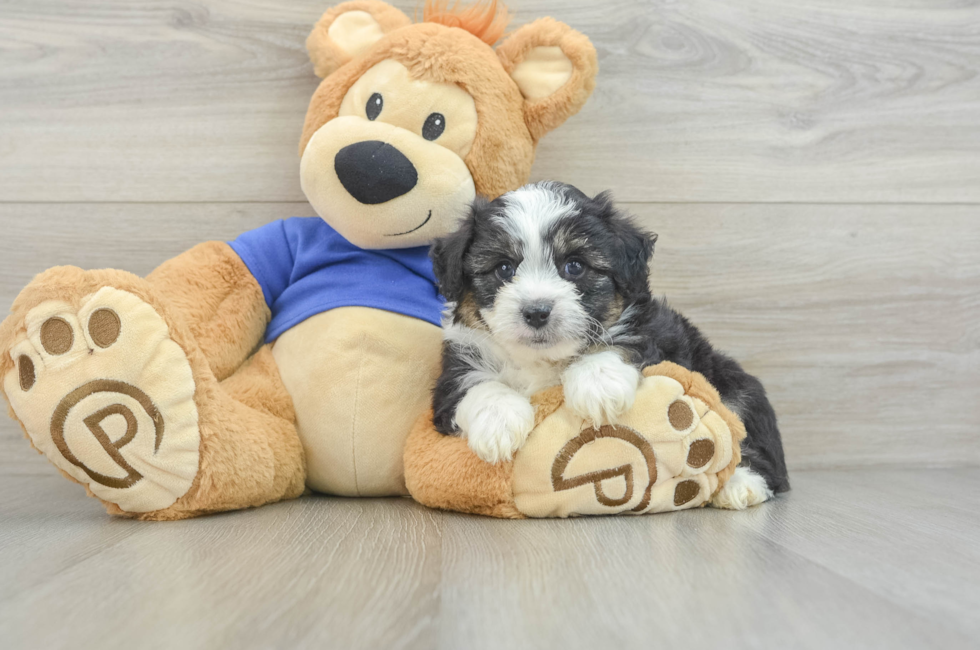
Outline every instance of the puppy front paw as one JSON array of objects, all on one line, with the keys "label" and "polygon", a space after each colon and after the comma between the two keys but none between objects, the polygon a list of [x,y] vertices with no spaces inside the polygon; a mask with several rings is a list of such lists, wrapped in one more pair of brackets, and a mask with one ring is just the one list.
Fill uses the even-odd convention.
[{"label": "puppy front paw", "polygon": [[634,366],[627,364],[617,352],[610,350],[587,355],[571,364],[565,371],[562,376],[566,404],[575,413],[597,426],[613,422],[632,407],[642,375]]},{"label": "puppy front paw", "polygon": [[485,461],[494,464],[498,462],[511,460],[514,453],[522,447],[534,425],[534,410],[528,399],[499,382],[485,382],[470,389],[460,402],[456,412],[456,422],[468,441],[469,446],[476,455]]}]

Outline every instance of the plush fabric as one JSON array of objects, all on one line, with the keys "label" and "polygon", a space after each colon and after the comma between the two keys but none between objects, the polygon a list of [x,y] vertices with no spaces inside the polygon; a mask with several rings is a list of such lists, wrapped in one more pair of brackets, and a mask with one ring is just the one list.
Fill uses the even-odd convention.
[{"label": "plush fabric", "polygon": [[598,65],[594,50],[584,35],[551,18],[543,18],[519,29],[498,48],[497,53],[507,74],[513,74],[528,57],[544,47],[558,48],[569,59],[571,74],[567,82],[550,95],[534,88],[541,79],[527,78],[525,91],[529,100],[524,107],[524,120],[529,131],[535,141],[561,124],[582,107],[593,91]]},{"label": "plush fabric", "polygon": [[[480,128],[465,160],[472,174],[477,193],[493,198],[523,184],[529,176],[537,140],[579,111],[592,91],[598,66],[595,51],[587,38],[557,21],[543,19],[520,28],[499,46],[497,52],[476,37],[459,28],[423,23],[389,33],[363,55],[323,81],[311,100],[300,146],[302,153],[315,132],[339,114],[341,104],[348,91],[365,72],[382,61],[392,59],[406,66],[414,78],[458,85],[473,96],[480,119]],[[540,45],[559,46],[572,64],[573,72],[568,84],[558,90],[556,96],[527,103],[516,83],[509,75],[531,48]]]},{"label": "plush fabric", "polygon": [[[306,42],[314,69],[324,79],[309,104],[300,149],[301,184],[318,218],[273,223],[231,243],[206,242],[168,261],[144,279],[122,271],[57,267],[38,276],[22,291],[0,329],[0,386],[29,439],[66,477],[82,484],[115,515],[166,521],[296,498],[308,488],[336,494],[370,496],[407,494],[403,444],[417,418],[426,411],[440,361],[439,301],[424,246],[453,230],[459,215],[478,192],[492,198],[527,182],[538,137],[581,108],[596,71],[594,50],[586,38],[553,21],[524,26],[502,59],[491,46],[502,32],[507,10],[495,3],[477,11],[433,1],[424,11],[432,21],[414,24],[401,12],[378,0],[356,0],[328,9]],[[500,517],[520,514],[493,492],[484,508]],[[375,93],[388,99],[387,108],[367,109]],[[485,495],[478,468],[467,480]],[[497,470],[483,471],[490,483]]]},{"label": "plush fabric", "polygon": [[[148,306],[166,325],[167,336],[160,344],[174,343],[184,356],[191,376],[179,378],[169,371],[158,381],[139,385],[158,405],[164,402],[154,388],[173,391],[189,384],[196,410],[199,441],[197,455],[198,472],[189,486],[172,505],[150,512],[127,510],[93,492],[85,475],[66,472],[59,456],[42,442],[50,434],[47,425],[30,430],[30,421],[55,411],[60,397],[90,380],[141,377],[148,363],[159,369],[159,359],[138,340],[131,353],[117,356],[114,364],[93,369],[86,365],[88,353],[76,358],[58,357],[80,369],[53,385],[51,395],[33,392],[46,384],[42,368],[32,390],[13,397],[20,388],[5,381],[4,392],[12,406],[11,415],[20,422],[36,448],[50,456],[64,476],[86,485],[87,492],[103,501],[110,513],[146,519],[179,519],[213,512],[254,506],[300,495],[304,489],[305,465],[293,424],[295,414],[267,349],[261,351],[220,384],[193,332],[210,330],[211,311],[205,307],[187,312],[172,307],[176,302],[168,291],[176,288],[181,296],[186,289],[166,280],[181,265],[191,286],[217,279],[219,269],[238,268],[221,285],[225,296],[261,295],[259,288],[240,260],[225,243],[202,250],[194,249],[167,263],[170,269],[163,269],[161,285],[125,272],[112,270],[86,271],[72,267],[57,267],[39,275],[15,301],[11,315],[0,329],[0,347],[14,349],[25,339],[32,312],[58,302],[81,314],[87,298],[109,287],[133,297],[137,304],[133,310],[118,309],[123,331],[132,327],[131,318],[139,318],[143,306]],[[212,347],[211,356],[221,362],[232,354]],[[242,309],[265,320],[268,310]],[[5,353],[5,365],[11,369],[17,361]],[[235,319],[224,325],[243,327],[245,322]],[[225,343],[232,351],[240,345],[237,339]],[[201,257],[209,258],[210,264],[201,266]],[[165,419],[169,424],[175,418],[168,412]],[[125,456],[132,452],[126,447],[120,450]]]},{"label": "plush fabric", "polygon": [[[305,43],[317,77],[326,77],[371,46],[384,34],[412,24],[409,18],[400,11],[384,2],[376,0],[356,0],[342,3],[326,11],[316,25]],[[337,32],[334,25],[339,19],[343,20],[347,16],[347,28],[353,28],[354,33],[342,40],[336,38]]]},{"label": "plush fabric", "polygon": [[427,247],[375,251],[358,248],[343,238],[319,217],[281,220],[244,234],[230,244],[260,285],[272,315],[265,337],[269,343],[311,316],[340,307],[359,306],[385,310],[423,320],[436,326],[440,325],[444,302],[439,295]]},{"label": "plush fabric", "polygon": [[414,499],[428,507],[505,518],[525,518],[514,503],[512,486],[513,476],[513,462],[505,462],[494,465],[484,462],[471,452],[464,441],[439,434],[432,425],[431,411],[417,421],[406,442],[404,466],[407,489]]},{"label": "plush fabric", "polygon": [[414,499],[431,507],[506,518],[648,513],[678,510],[702,506],[725,484],[740,460],[739,444],[746,432],[738,418],[722,404],[718,393],[702,376],[667,362],[645,369],[635,406],[613,425],[594,426],[565,408],[560,386],[533,396],[537,423],[524,446],[511,461],[494,465],[483,462],[470,450],[464,438],[440,435],[432,424],[431,412],[419,419],[405,445],[406,484]]},{"label": "plush fabric", "polygon": [[183,314],[194,340],[205,356],[216,378],[220,381],[234,373],[256,349],[270,320],[271,314],[262,296],[261,288],[248,269],[224,242],[208,242],[197,245],[181,255],[162,264],[147,277],[148,281],[167,297],[168,307],[175,313]]},{"label": "plush fabric", "polygon": [[293,398],[298,415],[297,428],[307,454],[307,485],[313,490],[347,496],[406,495],[402,465],[403,443],[419,414],[429,407],[431,389],[440,370],[441,329],[424,321],[381,310],[356,307],[347,307],[324,312],[287,331],[276,343],[273,352],[287,390]]},{"label": "plush fabric", "polygon": [[[104,286],[76,300],[45,301],[29,310],[26,319],[26,337],[14,345],[11,352],[23,369],[26,359],[33,381],[26,386],[8,374],[6,392],[14,410],[20,413],[24,427],[32,433],[35,446],[73,479],[90,483],[94,494],[132,512],[143,513],[170,507],[189,490],[199,468],[199,417],[190,362],[171,337],[167,325],[154,309],[130,292]],[[74,387],[66,395],[66,385]],[[34,408],[40,404],[54,408]]]},{"label": "plush fabric", "polygon": [[458,27],[472,34],[488,45],[492,46],[503,37],[510,19],[509,11],[505,5],[497,0],[488,0],[474,4],[466,8],[460,9],[458,2],[454,0],[453,6],[449,6],[449,0],[426,0],[423,11],[423,22],[440,24],[451,27]]}]

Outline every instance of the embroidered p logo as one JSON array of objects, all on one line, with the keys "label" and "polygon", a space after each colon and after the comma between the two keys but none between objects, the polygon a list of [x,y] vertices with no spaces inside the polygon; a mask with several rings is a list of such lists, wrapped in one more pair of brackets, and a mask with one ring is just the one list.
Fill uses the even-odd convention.
[{"label": "embroidered p logo", "polygon": [[[638,452],[644,466],[639,474],[645,474],[646,482],[642,487],[643,495],[639,503],[630,511],[640,512],[650,504],[651,492],[657,478],[656,457],[649,441],[632,429],[620,426],[606,425],[598,429],[589,428],[565,444],[555,458],[551,471],[552,487],[556,492],[568,490],[592,483],[596,501],[603,506],[612,507],[623,506],[632,500],[636,489],[635,480],[638,473],[634,468],[633,463],[620,464],[613,467],[590,471],[571,477],[565,477],[567,469],[576,457],[589,453],[589,445],[601,439],[616,439],[633,447]],[[603,486],[604,482],[621,477],[625,483],[625,489],[622,497],[610,497]]]},{"label": "embroidered p logo", "polygon": [[[162,416],[145,392],[127,383],[110,380],[94,380],[69,393],[55,409],[51,424],[51,434],[53,442],[67,461],[81,469],[95,482],[108,487],[121,489],[131,487],[144,477],[125,459],[120,450],[134,440],[139,430],[139,419],[130,407],[122,403],[111,404],[82,419],[85,426],[112,461],[125,473],[125,477],[115,477],[93,470],[77,458],[68,445],[65,438],[65,424],[73,408],[91,396],[101,393],[107,393],[126,396],[139,405],[154,425],[154,453],[158,451],[163,438],[165,427]],[[113,442],[102,424],[111,416],[122,416],[126,424],[126,429],[122,436]]]}]

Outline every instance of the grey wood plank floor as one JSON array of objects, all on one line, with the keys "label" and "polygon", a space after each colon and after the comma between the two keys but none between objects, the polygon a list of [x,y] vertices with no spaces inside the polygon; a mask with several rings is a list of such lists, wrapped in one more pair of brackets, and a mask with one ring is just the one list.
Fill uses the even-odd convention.
[{"label": "grey wood plank floor", "polygon": [[93,647],[182,648],[806,648],[973,648],[980,629],[980,560],[976,544],[980,530],[980,506],[974,498],[950,500],[949,495],[972,495],[980,489],[980,469],[870,470],[797,472],[793,491],[771,503],[739,513],[708,509],[655,516],[569,520],[502,521],[427,510],[406,499],[351,499],[309,497],[256,510],[170,524],[147,524],[106,517],[98,504],[59,477],[2,477],[0,490],[0,645],[5,648]]}]

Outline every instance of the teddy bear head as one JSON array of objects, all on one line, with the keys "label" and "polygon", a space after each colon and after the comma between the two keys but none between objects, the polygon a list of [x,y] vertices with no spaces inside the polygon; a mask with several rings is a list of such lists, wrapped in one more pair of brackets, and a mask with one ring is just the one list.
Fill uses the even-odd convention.
[{"label": "teddy bear head", "polygon": [[317,213],[350,242],[365,249],[388,249],[421,246],[452,231],[469,203],[478,195],[493,198],[527,183],[537,141],[580,109],[593,89],[597,66],[595,50],[585,36],[550,18],[539,19],[513,32],[494,50],[492,46],[502,37],[508,18],[506,8],[494,1],[462,9],[440,0],[426,0],[422,22],[413,23],[403,12],[379,0],[354,0],[327,10],[308,38],[307,47],[317,75],[323,79],[310,103],[300,144],[302,188]]}]

